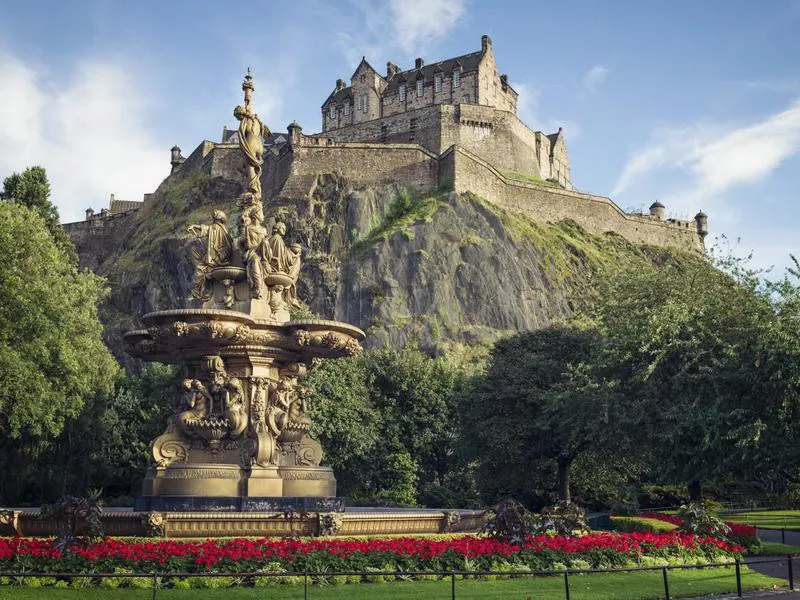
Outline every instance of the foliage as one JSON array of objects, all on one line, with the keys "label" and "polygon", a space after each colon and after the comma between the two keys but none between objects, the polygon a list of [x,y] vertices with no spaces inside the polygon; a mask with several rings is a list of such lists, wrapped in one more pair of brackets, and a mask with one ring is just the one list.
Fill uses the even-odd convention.
[{"label": "foliage", "polygon": [[492,350],[486,373],[476,377],[463,402],[464,422],[463,435],[472,456],[479,461],[479,484],[487,501],[508,494],[533,504],[535,498],[532,488],[535,472],[533,466],[548,461],[558,469],[560,499],[570,500],[569,471],[575,459],[588,450],[599,451],[618,447],[625,440],[615,434],[615,428],[629,417],[622,411],[616,410],[613,389],[604,382],[597,358],[603,342],[593,329],[562,325],[554,325],[538,331],[519,334],[499,341]]},{"label": "foliage", "polygon": [[534,533],[538,535],[554,535],[568,537],[589,531],[587,512],[576,504],[562,501],[554,505],[543,508],[536,516],[535,522]]},{"label": "foliage", "polygon": [[526,539],[534,533],[535,524],[535,516],[517,501],[509,499],[498,503],[490,514],[483,530],[491,537],[510,544],[523,544]]},{"label": "foliage", "polygon": [[601,295],[602,299],[594,314],[607,341],[604,362],[613,366],[628,408],[642,417],[628,432],[632,442],[649,447],[661,475],[688,483],[693,500],[701,496],[701,483],[722,476],[748,478],[766,468],[780,469],[796,455],[796,444],[789,442],[797,433],[800,343],[799,292],[795,281],[788,277],[776,283],[763,280],[742,261],[728,256],[713,263],[698,257],[653,254],[653,267],[621,268],[609,274]]},{"label": "foliage", "polygon": [[564,189],[562,185],[555,180],[551,179],[543,179],[534,175],[523,173],[510,169],[500,168],[499,171],[507,178],[513,180],[531,184],[560,189]]},{"label": "foliage", "polygon": [[105,536],[102,523],[101,490],[94,490],[85,497],[63,496],[55,503],[48,505],[43,505],[40,512],[41,518],[47,518],[54,519],[58,525],[58,533],[52,545],[63,553],[70,547],[85,546]]},{"label": "foliage", "polygon": [[730,532],[730,527],[703,503],[691,503],[681,506],[678,510],[677,515],[683,520],[679,528],[683,531],[705,536],[722,537],[726,537]]},{"label": "foliage", "polygon": [[626,532],[642,532],[659,533],[672,531],[676,529],[677,525],[658,519],[639,516],[634,517],[613,515],[611,518],[612,525],[615,531]]},{"label": "foliage", "polygon": [[61,433],[69,420],[77,418],[86,403],[95,397],[110,392],[119,368],[101,339],[102,328],[97,315],[97,305],[104,293],[101,278],[79,269],[54,242],[43,221],[34,211],[16,203],[0,202],[0,255],[4,256],[0,268],[0,390],[0,453],[3,457],[0,473],[0,502],[4,502],[12,481],[17,478],[17,461],[29,461],[46,449],[48,443]]},{"label": "foliage", "polygon": [[606,568],[616,566],[644,564],[654,560],[682,562],[700,560],[706,561],[730,559],[744,549],[726,541],[677,532],[661,534],[641,533],[622,534],[600,533],[574,537],[548,536],[530,536],[517,545],[486,537],[465,536],[442,539],[405,538],[360,540],[344,539],[243,539],[188,541],[182,542],[171,540],[128,542],[110,538],[85,546],[72,546],[67,554],[62,553],[51,540],[24,538],[0,538],[0,572],[14,572],[23,569],[34,571],[85,574],[96,572],[149,572],[197,574],[219,572],[304,572],[385,570],[403,572],[418,570],[461,570],[468,565],[475,570],[487,570],[500,563],[516,564],[525,569],[552,569],[572,565],[582,568]]},{"label": "foliage", "polygon": [[463,504],[469,489],[468,476],[456,453],[458,429],[457,392],[463,380],[460,367],[446,358],[430,358],[413,347],[401,351],[371,350],[358,357],[328,361],[306,375],[304,381],[313,391],[310,415],[314,423],[314,431],[325,449],[328,463],[336,470],[341,490],[356,501],[415,505],[424,500],[445,501],[450,507]]},{"label": "foliage", "polygon": [[3,180],[3,187],[0,193],[0,200],[11,201],[22,205],[36,212],[44,222],[46,227],[56,244],[72,261],[76,261],[74,247],[59,222],[59,213],[54,204],[49,200],[51,189],[45,169],[39,166],[33,166],[20,173],[14,173]]},{"label": "foliage", "polygon": [[387,240],[396,232],[405,230],[418,221],[427,221],[444,205],[449,195],[449,191],[433,190],[426,194],[419,195],[406,189],[399,191],[389,206],[381,222],[372,229],[366,235],[351,246],[350,251],[353,255],[358,255],[368,247],[380,240]]}]

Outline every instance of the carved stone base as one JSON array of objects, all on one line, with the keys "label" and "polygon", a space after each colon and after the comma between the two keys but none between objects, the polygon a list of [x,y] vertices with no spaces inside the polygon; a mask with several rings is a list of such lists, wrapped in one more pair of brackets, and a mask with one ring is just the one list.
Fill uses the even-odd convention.
[{"label": "carved stone base", "polygon": [[[236,510],[247,498],[306,497],[311,499],[336,497],[336,480],[330,467],[308,466],[254,466],[246,470],[236,465],[222,464],[175,463],[165,467],[151,467],[146,474],[142,489],[148,506],[162,498],[199,498],[206,499],[219,498],[222,505],[231,507],[227,509],[215,507],[207,510]],[[194,507],[185,509],[153,507],[152,510],[204,510]],[[151,508],[141,508],[137,499],[137,510],[151,510]]]},{"label": "carved stone base", "polygon": [[343,512],[345,508],[344,498],[340,497],[210,497],[188,496],[140,496],[135,499],[135,511],[192,512],[224,512],[228,513],[251,512],[300,513],[320,512],[324,513],[337,512]]}]

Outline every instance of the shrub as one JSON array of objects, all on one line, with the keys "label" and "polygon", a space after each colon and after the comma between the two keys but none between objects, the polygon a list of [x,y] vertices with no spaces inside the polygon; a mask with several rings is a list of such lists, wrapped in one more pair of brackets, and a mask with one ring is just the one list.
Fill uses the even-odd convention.
[{"label": "shrub", "polygon": [[544,508],[534,519],[534,533],[540,535],[570,536],[589,531],[586,512],[579,506],[573,503],[565,502],[560,502],[554,505]]},{"label": "shrub", "polygon": [[679,528],[682,531],[702,536],[706,536],[722,538],[727,538],[731,530],[727,524],[715,514],[714,507],[702,502],[698,502],[680,506],[677,515],[683,521]]},{"label": "shrub", "polygon": [[491,513],[483,530],[490,536],[505,543],[522,544],[526,537],[534,533],[536,526],[536,518],[522,504],[510,499],[497,504]]},{"label": "shrub", "polygon": [[611,517],[611,522],[614,530],[624,532],[639,532],[660,533],[672,531],[678,527],[674,524],[658,519],[642,517],[627,517],[615,515]]}]

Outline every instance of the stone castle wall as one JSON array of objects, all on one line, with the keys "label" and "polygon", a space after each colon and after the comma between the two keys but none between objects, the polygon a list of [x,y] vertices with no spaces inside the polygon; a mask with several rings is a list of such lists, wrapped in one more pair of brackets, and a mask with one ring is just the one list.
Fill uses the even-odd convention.
[{"label": "stone castle wall", "polygon": [[[419,143],[399,143],[344,142],[316,136],[304,136],[297,130],[289,133],[290,142],[277,151],[266,154],[262,184],[265,198],[293,199],[305,197],[313,192],[318,175],[328,173],[340,174],[356,186],[366,187],[387,183],[400,183],[421,194],[439,186],[452,187],[456,193],[471,192],[510,211],[524,214],[538,221],[549,222],[572,219],[592,233],[614,232],[633,242],[671,247],[702,252],[704,247],[694,221],[660,220],[651,216],[624,213],[610,198],[514,181],[482,157],[493,152],[514,154],[513,144],[498,148],[483,140],[480,132],[468,131],[481,116],[480,107],[441,107],[445,112],[458,111],[460,117],[441,130],[444,139],[466,140],[481,151],[481,156],[459,145],[452,145],[440,155]],[[64,225],[87,266],[98,265],[118,241],[116,234],[119,226],[138,212],[132,211]],[[208,172],[211,176],[237,180],[242,177],[242,160],[238,145],[203,142],[161,185],[170,185],[194,172]],[[516,127],[518,120],[494,121],[497,127]]]},{"label": "stone castle wall", "polygon": [[440,172],[451,174],[455,193],[471,192],[512,212],[525,214],[535,220],[545,222],[556,222],[566,219],[572,219],[590,232],[597,233],[614,232],[633,242],[678,248],[703,252],[703,240],[698,234],[695,221],[661,221],[649,216],[627,214],[610,199],[605,197],[523,183],[508,179],[490,164],[479,157],[462,148],[451,148],[441,159]]},{"label": "stone castle wall", "polygon": [[343,142],[365,142],[416,143],[439,155],[453,145],[465,148],[481,156],[498,167],[510,169],[544,178],[553,178],[566,188],[571,188],[569,161],[562,141],[552,167],[550,163],[551,141],[546,135],[530,130],[513,112],[483,105],[462,103],[458,104],[437,104],[325,132],[316,137]]},{"label": "stone castle wall", "polygon": [[[341,143],[321,138],[303,136],[286,154],[270,161],[287,174],[282,187],[272,195],[287,198],[301,197],[310,193],[318,174],[335,173],[342,175],[358,187],[397,182],[422,193],[439,185],[439,156],[418,144],[386,144],[362,142]],[[280,181],[281,175],[274,178],[266,174],[267,182]],[[262,184],[266,191],[267,186]]]}]

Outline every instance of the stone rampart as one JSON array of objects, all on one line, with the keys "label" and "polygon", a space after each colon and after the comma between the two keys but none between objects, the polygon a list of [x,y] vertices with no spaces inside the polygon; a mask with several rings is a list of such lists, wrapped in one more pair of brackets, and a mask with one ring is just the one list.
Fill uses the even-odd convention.
[{"label": "stone rampart", "polygon": [[[439,184],[439,159],[436,154],[417,144],[387,144],[358,142],[340,143],[329,139],[302,136],[299,144],[291,145],[291,163],[288,176],[277,196],[286,198],[307,195],[311,190],[317,175],[324,173],[339,173],[355,184],[365,186],[396,182],[421,192],[431,189]],[[280,157],[279,163],[285,168],[286,157]]]},{"label": "stone rampart", "polygon": [[704,248],[702,237],[698,233],[695,222],[671,220],[662,221],[649,216],[628,214],[606,197],[518,182],[507,178],[490,164],[467,150],[459,147],[452,147],[441,156],[440,172],[442,177],[451,176],[455,193],[471,192],[510,211],[524,214],[537,221],[556,222],[566,219],[572,219],[590,232],[597,233],[614,232],[635,243],[644,243],[703,252]]}]

